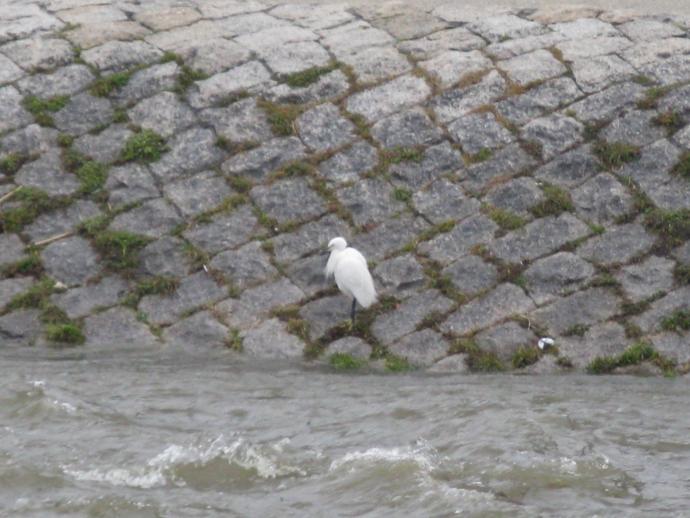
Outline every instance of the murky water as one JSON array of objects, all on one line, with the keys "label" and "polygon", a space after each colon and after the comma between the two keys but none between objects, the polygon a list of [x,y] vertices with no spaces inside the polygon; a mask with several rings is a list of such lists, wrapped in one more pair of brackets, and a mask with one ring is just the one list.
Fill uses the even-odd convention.
[{"label": "murky water", "polygon": [[253,364],[226,354],[214,358],[121,356],[78,358],[69,353],[36,359],[36,350],[24,357],[5,351],[0,356],[0,515],[37,517],[50,516],[204,517],[221,516],[464,516],[682,516],[690,509],[690,387],[689,378],[460,376],[334,374],[324,367],[306,368],[294,365]]}]

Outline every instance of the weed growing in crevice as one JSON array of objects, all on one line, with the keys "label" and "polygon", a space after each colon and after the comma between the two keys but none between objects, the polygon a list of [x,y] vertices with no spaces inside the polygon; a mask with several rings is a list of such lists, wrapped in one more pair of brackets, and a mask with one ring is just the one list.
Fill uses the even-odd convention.
[{"label": "weed growing in crevice", "polygon": [[661,324],[662,329],[669,331],[675,331],[677,332],[690,330],[690,310],[686,309],[679,309],[676,310],[668,316],[662,319]]},{"label": "weed growing in crevice", "polygon": [[483,148],[474,154],[468,154],[464,157],[467,163],[471,164],[483,162],[490,159],[493,154],[491,149],[487,148]]},{"label": "weed growing in crevice", "polygon": [[126,71],[118,72],[98,78],[91,87],[90,91],[92,95],[100,97],[107,97],[115,90],[123,88],[129,81],[135,70],[130,70]]},{"label": "weed growing in crevice", "polygon": [[617,169],[626,163],[639,159],[641,154],[639,146],[634,145],[621,142],[607,142],[603,140],[598,140],[593,147],[593,153],[597,156],[604,167],[609,170]]},{"label": "weed growing in crevice", "polygon": [[632,345],[618,356],[605,356],[595,358],[587,367],[587,371],[592,374],[604,374],[613,372],[616,368],[639,364],[646,361],[650,361],[661,368],[667,374],[673,374],[675,367],[674,363],[660,354],[647,342],[641,341]]},{"label": "weed growing in crevice", "polygon": [[690,240],[690,209],[683,209],[675,211],[667,211],[660,209],[653,209],[646,212],[644,222],[647,228],[656,233],[661,241],[661,247],[665,252],[680,245],[686,241]]},{"label": "weed growing in crevice", "polygon": [[407,359],[402,357],[391,354],[387,354],[385,357],[385,366],[386,370],[394,373],[398,373],[407,372],[413,369],[412,365],[408,361]]},{"label": "weed growing in crevice", "polygon": [[360,369],[366,365],[366,361],[364,359],[358,358],[346,353],[335,353],[330,356],[328,361],[330,366],[339,371],[348,371]]},{"label": "weed growing in crevice", "polygon": [[57,96],[46,99],[41,99],[35,96],[29,96],[24,99],[22,103],[26,110],[30,112],[34,117],[35,121],[40,125],[50,127],[54,126],[54,122],[50,114],[58,111],[65,107],[69,101],[69,96]]},{"label": "weed growing in crevice", "polygon": [[91,194],[103,188],[107,179],[108,173],[108,168],[103,164],[93,160],[89,160],[80,166],[75,173],[81,182],[80,191],[81,194]]},{"label": "weed growing in crevice", "polygon": [[14,194],[13,200],[17,203],[13,207],[0,212],[0,232],[19,232],[27,225],[31,223],[41,214],[66,207],[72,203],[72,199],[68,197],[51,197],[43,191],[30,187],[23,187]]},{"label": "weed growing in crevice", "polygon": [[317,66],[302,71],[280,76],[279,80],[284,83],[293,88],[299,88],[308,86],[318,81],[323,76],[337,69],[339,65],[335,62],[328,65],[319,67]]},{"label": "weed growing in crevice", "polygon": [[554,215],[558,215],[564,212],[574,210],[574,206],[569,193],[560,187],[547,184],[542,187],[545,196],[544,200],[533,206],[530,210],[533,215],[538,218]]},{"label": "weed growing in crevice", "polygon": [[194,82],[203,80],[209,77],[205,72],[199,70],[195,70],[186,65],[182,65],[178,74],[176,85],[172,90],[179,95],[183,95]]},{"label": "weed growing in crevice", "polygon": [[690,152],[684,152],[681,156],[678,162],[673,166],[672,173],[677,175],[689,181],[690,181]]},{"label": "weed growing in crevice", "polygon": [[657,107],[658,100],[668,93],[671,89],[668,87],[652,87],[645,91],[645,97],[637,102],[637,108],[643,110],[648,110],[653,109]]},{"label": "weed growing in crevice", "polygon": [[46,338],[51,341],[65,344],[76,345],[82,345],[85,341],[85,337],[80,327],[73,323],[66,323],[62,324],[48,324],[46,327]]},{"label": "weed growing in crevice", "polygon": [[272,128],[274,135],[279,136],[290,136],[295,134],[295,122],[304,109],[302,106],[294,104],[279,104],[263,99],[259,99],[256,104],[265,112],[268,121]]},{"label": "weed growing in crevice", "polygon": [[488,216],[502,229],[506,231],[514,230],[520,228],[526,224],[526,220],[523,218],[509,211],[496,207],[489,206],[485,209]]},{"label": "weed growing in crevice", "polygon": [[10,153],[3,157],[0,161],[0,174],[4,174],[8,176],[14,175],[29,159],[29,157],[25,155],[16,153]]},{"label": "weed growing in crevice", "polygon": [[586,333],[589,328],[589,326],[582,324],[576,324],[561,332],[562,336],[577,336],[582,337]]},{"label": "weed growing in crevice", "polygon": [[154,131],[146,129],[139,132],[129,137],[124,146],[121,155],[121,160],[125,162],[130,161],[135,161],[143,163],[150,163],[159,160],[162,154],[168,150],[165,139]]},{"label": "weed growing in crevice", "polygon": [[685,125],[682,117],[677,111],[669,110],[661,113],[652,119],[652,121],[655,125],[660,126],[666,128],[669,136],[670,136]]},{"label": "weed growing in crevice", "polygon": [[536,347],[524,346],[520,346],[513,355],[511,361],[513,368],[518,369],[527,367],[538,362],[541,356],[539,351]]},{"label": "weed growing in crevice", "polygon": [[225,343],[226,347],[232,350],[239,352],[243,352],[243,339],[241,335],[239,330],[235,329],[230,329],[229,333]]},{"label": "weed growing in crevice", "polygon": [[138,267],[138,251],[150,242],[150,238],[124,231],[105,231],[96,235],[93,241],[93,244],[108,268],[118,271],[124,271]]}]

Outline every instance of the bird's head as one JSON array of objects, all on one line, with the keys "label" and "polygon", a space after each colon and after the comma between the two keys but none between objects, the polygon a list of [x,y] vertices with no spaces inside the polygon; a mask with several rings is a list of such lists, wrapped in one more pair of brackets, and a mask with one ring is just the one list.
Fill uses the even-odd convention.
[{"label": "bird's head", "polygon": [[334,250],[341,251],[347,247],[347,243],[345,239],[341,237],[332,238],[328,244],[328,252],[333,252]]}]

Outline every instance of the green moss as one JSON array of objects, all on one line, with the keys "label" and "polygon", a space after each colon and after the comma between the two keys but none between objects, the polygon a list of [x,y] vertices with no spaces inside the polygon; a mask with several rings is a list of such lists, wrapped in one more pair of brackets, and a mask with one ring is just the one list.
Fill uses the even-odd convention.
[{"label": "green moss", "polygon": [[628,321],[625,321],[624,326],[625,334],[627,338],[635,339],[643,336],[643,332],[640,327],[633,323]]},{"label": "green moss", "polygon": [[15,153],[11,153],[0,159],[0,173],[11,176],[15,174],[22,166],[28,159],[28,157],[24,155]]},{"label": "green moss", "polygon": [[610,170],[619,168],[626,163],[639,159],[641,153],[639,146],[634,145],[621,142],[608,142],[600,140],[593,145],[593,151],[605,168]]},{"label": "green moss", "polygon": [[90,160],[77,169],[76,174],[81,183],[80,192],[83,194],[89,194],[97,191],[103,188],[107,179],[108,173],[108,168],[103,164],[96,161]]},{"label": "green moss", "polygon": [[393,200],[405,203],[409,203],[412,199],[412,192],[406,188],[397,187],[392,191],[392,196]]},{"label": "green moss", "polygon": [[335,353],[329,357],[329,362],[330,366],[337,370],[343,371],[352,370],[356,370],[362,368],[366,363],[366,361],[362,359],[354,357],[352,355],[345,353]]},{"label": "green moss", "polygon": [[196,81],[207,79],[210,76],[202,71],[193,69],[186,65],[182,65],[178,74],[177,82],[173,90],[180,95],[186,92],[189,87]]},{"label": "green moss", "polygon": [[678,162],[674,166],[672,170],[673,173],[680,176],[685,179],[690,181],[690,152],[685,152],[680,158]]},{"label": "green moss", "polygon": [[278,104],[266,100],[260,99],[257,103],[260,108],[266,113],[267,119],[272,128],[273,132],[276,136],[292,136],[295,132],[294,126],[295,121],[302,111],[302,107],[294,104]]},{"label": "green moss", "polygon": [[138,266],[138,253],[150,240],[149,238],[124,231],[104,231],[96,236],[94,240],[95,247],[108,267],[115,270],[126,270]]},{"label": "green moss", "polygon": [[114,90],[122,88],[128,83],[132,75],[133,71],[122,71],[98,78],[91,87],[90,91],[92,95],[100,97],[108,97]]},{"label": "green moss", "polygon": [[509,211],[495,207],[489,207],[487,211],[489,217],[504,230],[514,230],[523,226],[526,224],[525,219]]},{"label": "green moss", "polygon": [[161,155],[168,149],[164,138],[153,131],[147,129],[133,135],[128,139],[122,151],[121,158],[124,161],[136,161],[146,163],[154,162],[160,159]]},{"label": "green moss", "polygon": [[76,345],[84,344],[85,338],[80,328],[76,325],[72,323],[68,323],[66,324],[50,324],[46,326],[46,337],[53,342],[57,342]]},{"label": "green moss", "polygon": [[545,199],[531,208],[531,212],[535,217],[539,218],[552,215],[558,215],[566,211],[574,211],[574,206],[569,193],[563,189],[559,187],[547,184],[542,187],[545,197]]},{"label": "green moss", "polygon": [[320,67],[314,67],[298,72],[282,76],[280,79],[289,86],[293,88],[305,87],[318,81],[320,77],[329,73],[336,69],[338,66],[335,62],[329,65]]},{"label": "green moss", "polygon": [[668,316],[662,319],[661,324],[662,329],[670,331],[690,330],[690,310],[678,309]]},{"label": "green moss", "polygon": [[511,361],[513,368],[519,369],[526,367],[535,363],[540,359],[540,354],[538,349],[534,347],[520,346],[513,355]]},{"label": "green moss", "polygon": [[71,148],[63,149],[61,156],[62,162],[66,169],[71,172],[76,172],[76,170],[89,161],[89,158],[81,153]]},{"label": "green moss", "polygon": [[390,354],[388,354],[385,359],[385,367],[388,371],[396,373],[405,372],[412,370],[412,367],[406,358],[405,358]]},{"label": "green moss", "polygon": [[81,224],[79,228],[80,232],[90,237],[94,238],[100,233],[109,225],[110,221],[110,216],[106,214],[102,214],[86,220],[84,220]]}]

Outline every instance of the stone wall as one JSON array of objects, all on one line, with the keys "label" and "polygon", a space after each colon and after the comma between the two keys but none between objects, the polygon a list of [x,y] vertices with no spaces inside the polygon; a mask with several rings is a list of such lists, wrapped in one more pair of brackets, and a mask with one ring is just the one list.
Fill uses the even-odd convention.
[{"label": "stone wall", "polygon": [[[359,357],[397,371],[412,366],[438,371],[517,369],[534,373],[586,368],[593,372],[622,370],[643,362],[648,370],[685,372],[690,358],[690,26],[688,19],[586,9],[505,11],[481,16],[450,3],[426,12],[396,6],[268,5],[258,1],[100,2],[93,0],[50,0],[3,4],[0,25],[0,347],[178,348],[200,352],[224,347],[261,357],[296,358],[334,357],[334,366],[360,365]],[[354,328],[348,324],[349,302],[323,279],[325,244],[340,234],[368,257],[381,302],[361,314]],[[536,343],[548,335],[555,345],[542,351]]]}]

